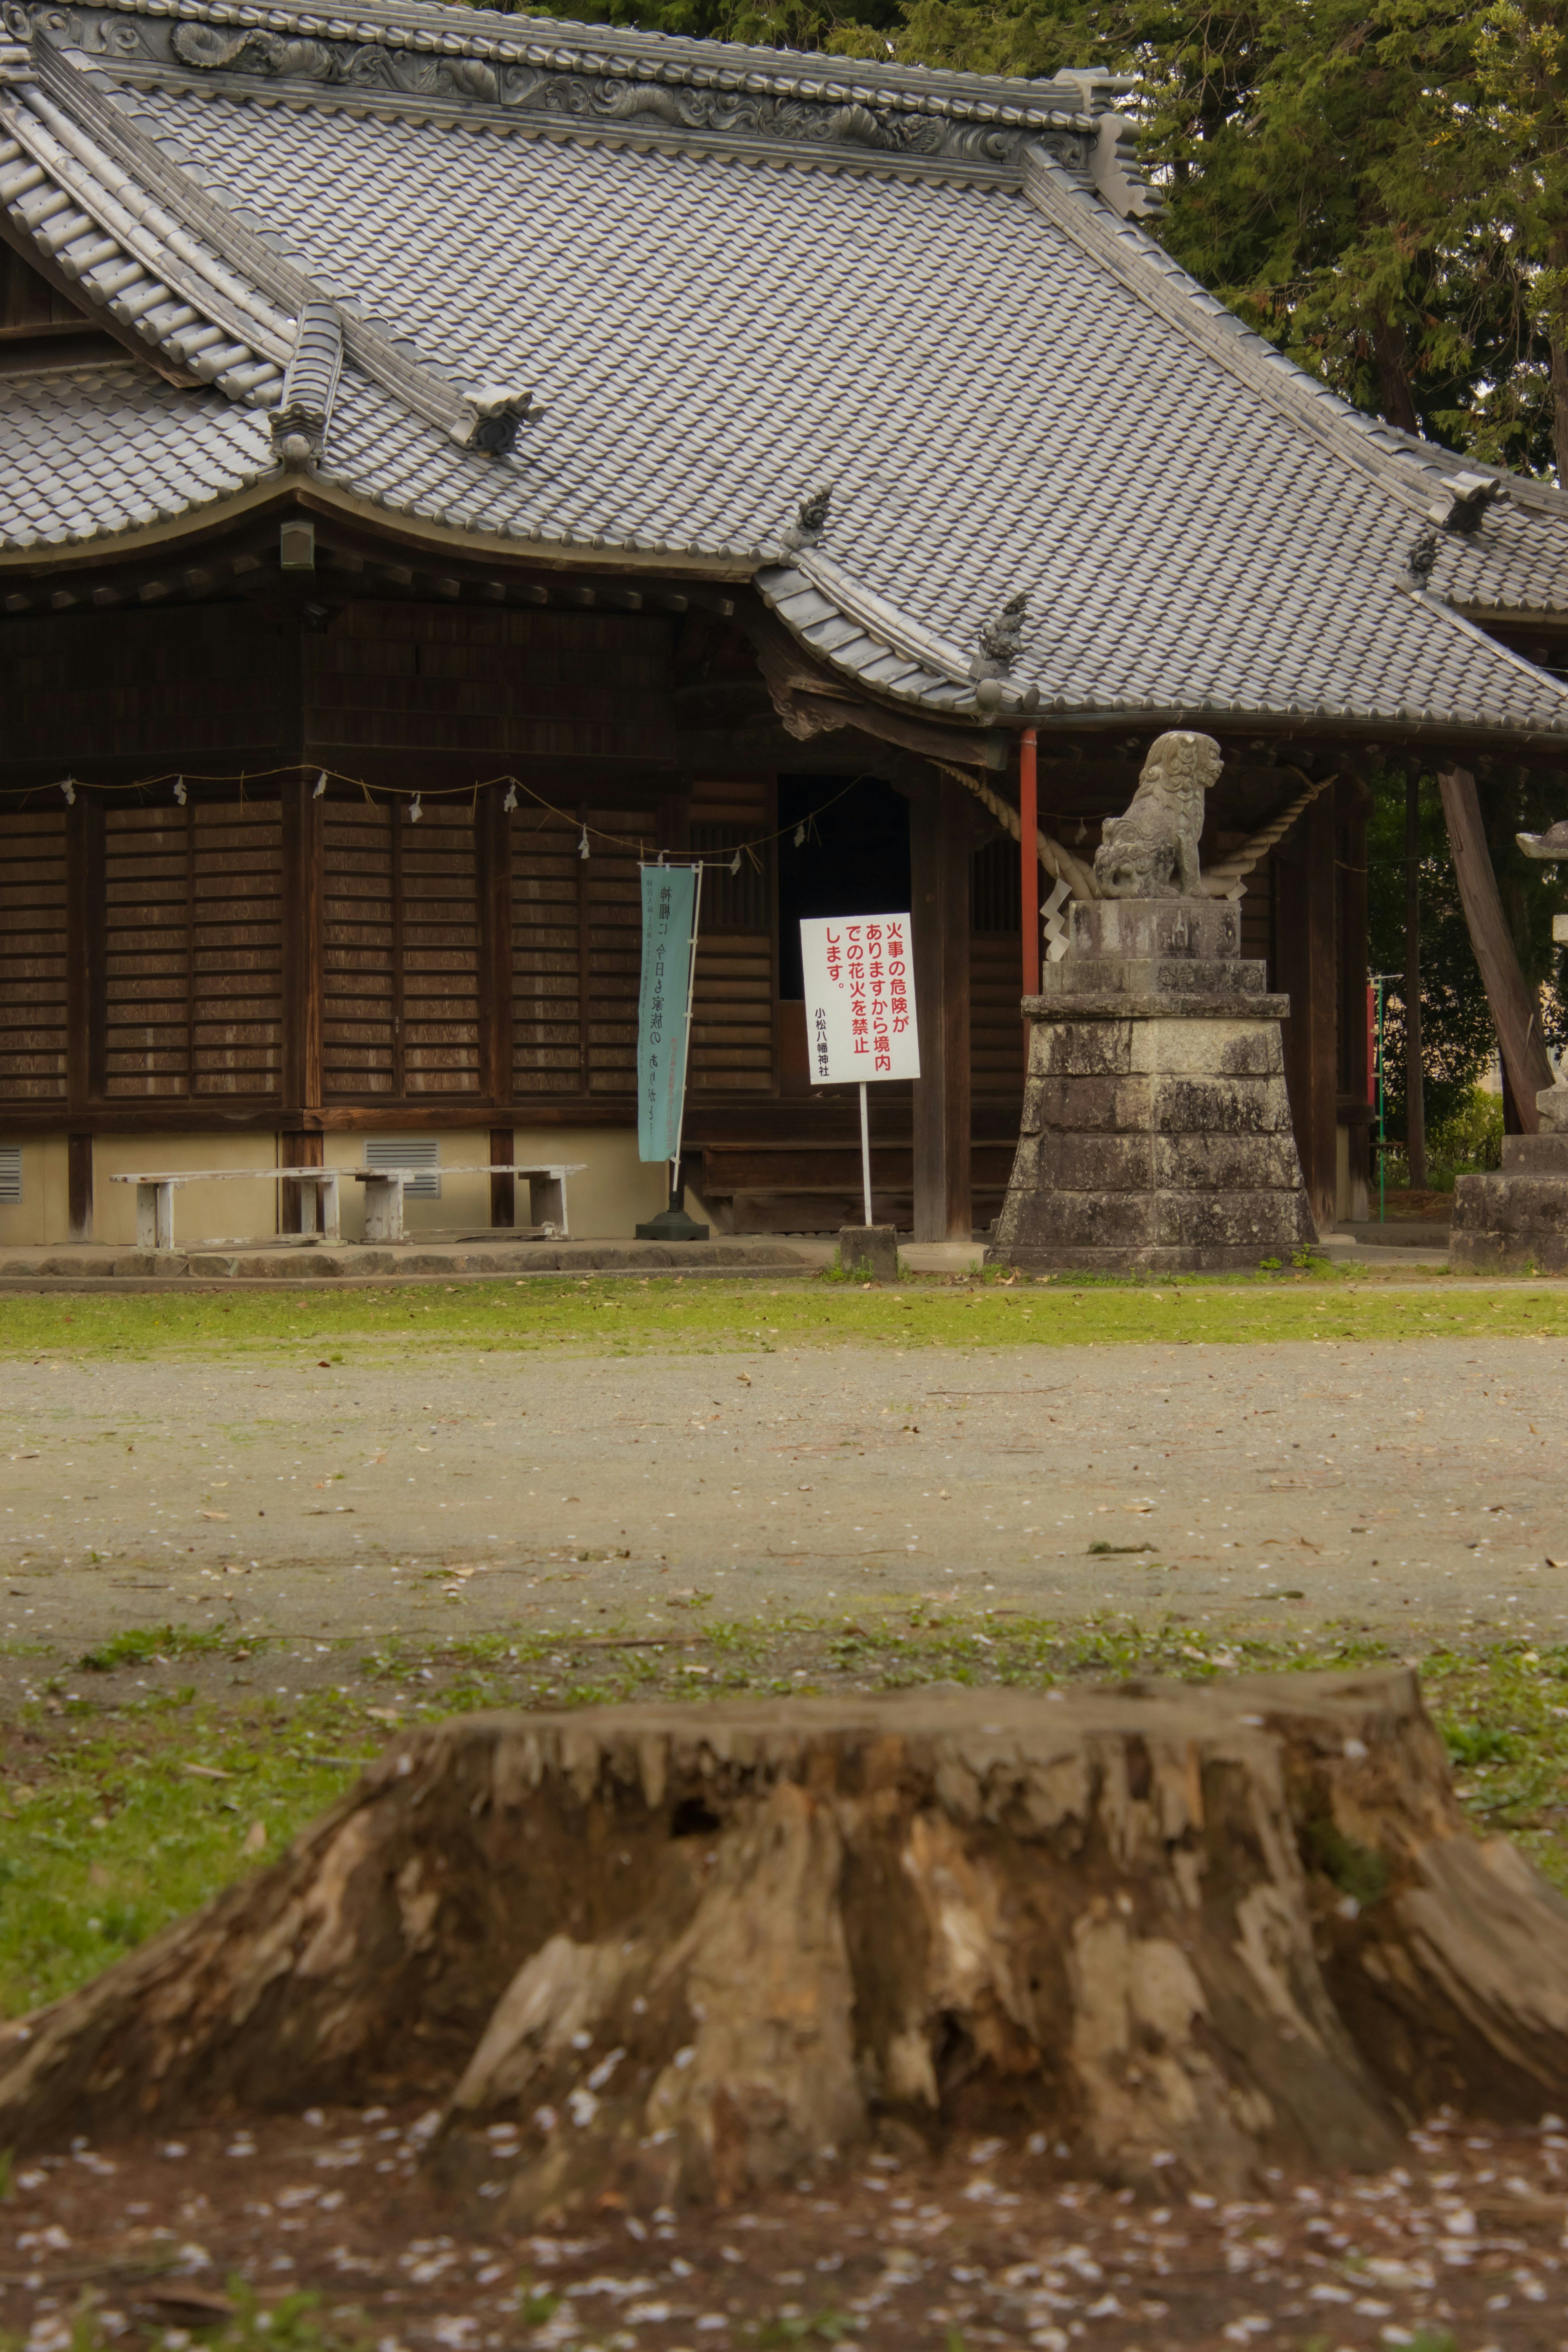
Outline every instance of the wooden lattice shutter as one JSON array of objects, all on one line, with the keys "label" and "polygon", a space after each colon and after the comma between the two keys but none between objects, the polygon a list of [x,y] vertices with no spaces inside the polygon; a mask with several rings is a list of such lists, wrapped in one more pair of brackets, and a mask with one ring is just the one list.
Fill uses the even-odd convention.
[{"label": "wooden lattice shutter", "polygon": [[474,819],[471,806],[426,805],[421,824],[396,824],[401,901],[401,1041],[404,1091],[410,1096],[474,1094],[479,1091],[479,970],[480,929]]},{"label": "wooden lattice shutter", "polygon": [[327,1100],[394,1094],[398,947],[394,868],[393,812],[385,806],[328,802],[323,816],[322,1020],[322,1092]]},{"label": "wooden lattice shutter", "polygon": [[417,824],[409,821],[406,803],[392,807],[330,803],[324,816],[322,1095],[329,1100],[374,1096],[470,1095],[479,1092],[479,982],[480,929],[472,809],[425,803]]},{"label": "wooden lattice shutter", "polygon": [[[693,786],[690,805],[690,849],[705,859],[689,1078],[693,1091],[773,1091],[773,1058],[775,913],[772,843],[773,793],[769,781],[752,780],[736,783],[703,782]],[[740,852],[739,872],[731,874],[727,864]]]},{"label": "wooden lattice shutter", "polygon": [[63,1098],[67,1091],[68,978],[66,815],[63,810],[0,814],[0,1102]]},{"label": "wooden lattice shutter", "polygon": [[105,816],[105,1091],[110,1097],[177,1098],[189,1096],[191,1076],[190,1031],[195,848],[187,809],[111,806]]},{"label": "wooden lattice shutter", "polygon": [[[588,805],[567,818],[532,808],[520,809],[512,822],[514,1085],[517,1095],[634,1093],[641,942],[639,845],[652,850],[656,826],[648,812]],[[584,823],[588,828],[589,857],[579,856]]]},{"label": "wooden lattice shutter", "polygon": [[281,824],[277,803],[203,804],[187,812],[194,835],[194,898],[192,933],[192,1091],[199,1095],[276,1095],[280,1086],[282,1024],[281,986],[282,878]]}]

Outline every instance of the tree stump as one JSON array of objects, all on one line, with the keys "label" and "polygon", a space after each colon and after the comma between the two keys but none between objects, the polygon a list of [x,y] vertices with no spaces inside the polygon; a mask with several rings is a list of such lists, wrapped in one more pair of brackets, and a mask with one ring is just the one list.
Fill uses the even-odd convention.
[{"label": "tree stump", "polygon": [[880,2140],[910,2152],[952,2130],[1045,2131],[1103,2177],[1239,2190],[1270,2163],[1378,2168],[1394,2159],[1404,2122],[1439,2102],[1504,2117],[1568,2104],[1568,1907],[1510,1846],[1468,1836],[1413,1675],[1379,1671],[1024,1693],[1016,1690],[461,1717],[405,1735],[282,1857],[73,1994],[0,2032],[0,2145],[21,2148],[313,2102],[429,2098],[440,2110],[426,2159],[450,2188],[505,2178],[500,2217],[523,2223],[616,2193],[631,2204],[734,2197]]}]

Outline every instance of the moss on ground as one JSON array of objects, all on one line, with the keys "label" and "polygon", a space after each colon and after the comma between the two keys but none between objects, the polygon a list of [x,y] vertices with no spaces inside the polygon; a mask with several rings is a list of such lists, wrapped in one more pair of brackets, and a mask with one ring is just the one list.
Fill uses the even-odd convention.
[{"label": "moss on ground", "polygon": [[[242,1874],[260,1865],[342,1790],[395,1727],[497,1705],[563,1708],[641,1697],[811,1694],[950,1684],[1035,1685],[1157,1672],[1198,1679],[1240,1670],[1291,1670],[1365,1663],[1398,1654],[1381,1642],[1352,1633],[1300,1642],[1234,1637],[1178,1625],[1150,1632],[1121,1618],[1081,1626],[929,1610],[872,1625],[796,1617],[733,1626],[689,1618],[680,1633],[491,1637],[444,1643],[332,1644],[329,1687],[300,1692],[301,1654],[289,1643],[246,1643],[226,1650],[223,1696],[201,1697],[184,1675],[214,1664],[211,1634],[169,1628],[110,1658],[93,1652],[60,1672],[39,1661],[16,1720],[5,1731],[0,1793],[0,2011],[14,2014],[65,1992]],[[1461,1798],[1479,1831],[1511,1832],[1557,1884],[1568,1891],[1568,1646],[1510,1642],[1429,1649],[1415,1662],[1454,1760]],[[310,1644],[312,1669],[323,1665],[322,1645]]]}]

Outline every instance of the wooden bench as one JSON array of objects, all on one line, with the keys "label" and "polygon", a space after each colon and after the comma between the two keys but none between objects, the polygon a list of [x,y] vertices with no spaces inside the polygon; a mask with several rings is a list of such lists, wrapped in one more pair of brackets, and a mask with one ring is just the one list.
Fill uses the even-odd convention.
[{"label": "wooden bench", "polygon": [[587,1163],[485,1164],[364,1171],[311,1167],[136,1172],[112,1175],[110,1181],[137,1186],[137,1246],[153,1250],[174,1249],[174,1194],[183,1185],[217,1181],[291,1181],[315,1189],[321,1202],[321,1239],[333,1244],[341,1243],[340,1184],[345,1180],[366,1185],[364,1241],[380,1244],[405,1241],[403,1193],[406,1183],[421,1177],[477,1174],[525,1176],[530,1185],[530,1230],[542,1228],[563,1239],[568,1234],[566,1179]]}]

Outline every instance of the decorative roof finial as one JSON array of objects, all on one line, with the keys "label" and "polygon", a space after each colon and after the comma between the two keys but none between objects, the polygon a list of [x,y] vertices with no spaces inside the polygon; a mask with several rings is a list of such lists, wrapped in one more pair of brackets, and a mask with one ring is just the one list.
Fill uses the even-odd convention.
[{"label": "decorative roof finial", "polygon": [[1415,584],[1423,591],[1427,588],[1437,560],[1438,545],[1436,530],[1429,527],[1423,530],[1409,548],[1407,555],[1408,571]]},{"label": "decorative roof finial", "polygon": [[972,666],[972,675],[976,677],[994,677],[1007,674],[1021,649],[1028,597],[1026,590],[1016,592],[994,616],[984,623],[978,631],[979,656]]},{"label": "decorative roof finial", "polygon": [[794,519],[780,534],[784,544],[787,549],[797,549],[816,543],[824,533],[828,520],[832,496],[832,486],[825,486],[814,491],[800,502]]}]

